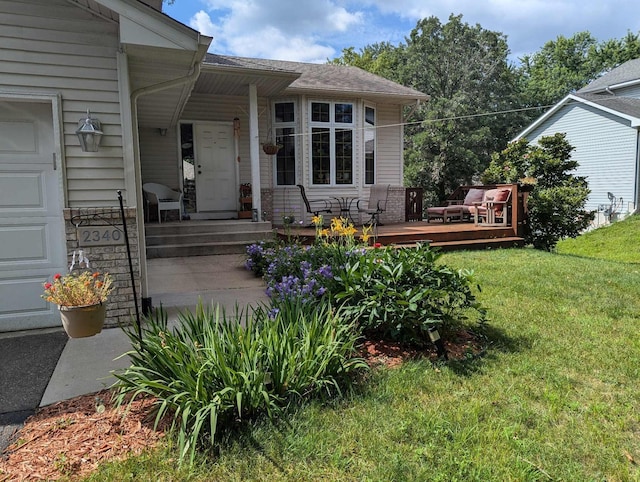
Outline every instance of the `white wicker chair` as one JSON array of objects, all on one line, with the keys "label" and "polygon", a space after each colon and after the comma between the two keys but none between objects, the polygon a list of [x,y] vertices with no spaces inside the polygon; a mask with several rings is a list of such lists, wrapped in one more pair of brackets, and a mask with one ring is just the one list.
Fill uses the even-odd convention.
[{"label": "white wicker chair", "polygon": [[143,183],[143,189],[149,205],[157,205],[158,215],[158,222],[161,223],[161,215],[162,211],[175,210],[179,210],[179,220],[182,221],[182,214],[183,194],[168,187],[162,184],[154,183]]}]

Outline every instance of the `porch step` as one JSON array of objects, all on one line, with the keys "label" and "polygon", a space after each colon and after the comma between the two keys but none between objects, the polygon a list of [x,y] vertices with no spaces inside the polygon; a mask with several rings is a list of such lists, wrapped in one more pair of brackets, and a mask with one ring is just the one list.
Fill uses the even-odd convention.
[{"label": "porch step", "polygon": [[157,224],[150,224],[145,227],[147,259],[158,258],[200,256],[222,254],[238,254],[245,253],[246,246],[260,240],[273,238],[272,226],[270,222],[235,221],[188,221]]},{"label": "porch step", "polygon": [[431,242],[430,246],[439,248],[443,251],[464,250],[473,250],[488,249],[505,248],[520,247],[524,246],[524,239],[520,237],[502,237],[498,238],[472,239],[465,240],[449,241]]}]

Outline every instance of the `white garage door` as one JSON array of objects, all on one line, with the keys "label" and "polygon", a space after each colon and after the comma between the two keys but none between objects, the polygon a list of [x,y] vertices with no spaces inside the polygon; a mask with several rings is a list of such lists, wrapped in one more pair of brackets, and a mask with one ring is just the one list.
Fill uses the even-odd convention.
[{"label": "white garage door", "polygon": [[0,332],[56,326],[60,324],[57,308],[41,298],[42,284],[56,272],[64,272],[66,263],[64,228],[60,198],[60,161],[54,158],[53,116],[51,103],[32,103],[0,100]]}]

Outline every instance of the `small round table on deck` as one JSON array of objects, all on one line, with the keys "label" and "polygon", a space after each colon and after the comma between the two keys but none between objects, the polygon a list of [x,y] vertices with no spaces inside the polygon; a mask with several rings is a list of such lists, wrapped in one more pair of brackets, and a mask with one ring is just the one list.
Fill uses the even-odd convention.
[{"label": "small round table on deck", "polygon": [[341,217],[348,218],[352,224],[356,224],[351,214],[351,210],[353,202],[358,199],[358,197],[346,196],[341,197],[333,197],[338,203]]}]

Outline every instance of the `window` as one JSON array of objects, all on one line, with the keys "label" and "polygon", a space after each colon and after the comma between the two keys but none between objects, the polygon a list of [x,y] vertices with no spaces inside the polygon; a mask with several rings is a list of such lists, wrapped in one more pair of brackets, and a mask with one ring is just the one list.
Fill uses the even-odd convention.
[{"label": "window", "polygon": [[344,185],[353,183],[353,139],[354,107],[352,103],[327,102],[312,101],[310,106],[312,139],[311,144],[311,158],[312,184],[316,185],[323,184],[331,184]]},{"label": "window", "polygon": [[295,185],[296,181],[295,160],[296,162],[295,121],[295,102],[278,102],[274,104],[274,121],[276,140],[276,144],[282,146],[276,155],[275,160],[275,167],[276,185]]},{"label": "window", "polygon": [[364,152],[365,152],[364,159],[365,164],[364,169],[364,174],[365,184],[375,184],[375,162],[376,158],[375,154],[376,150],[376,121],[375,110],[373,107],[365,106]]}]

